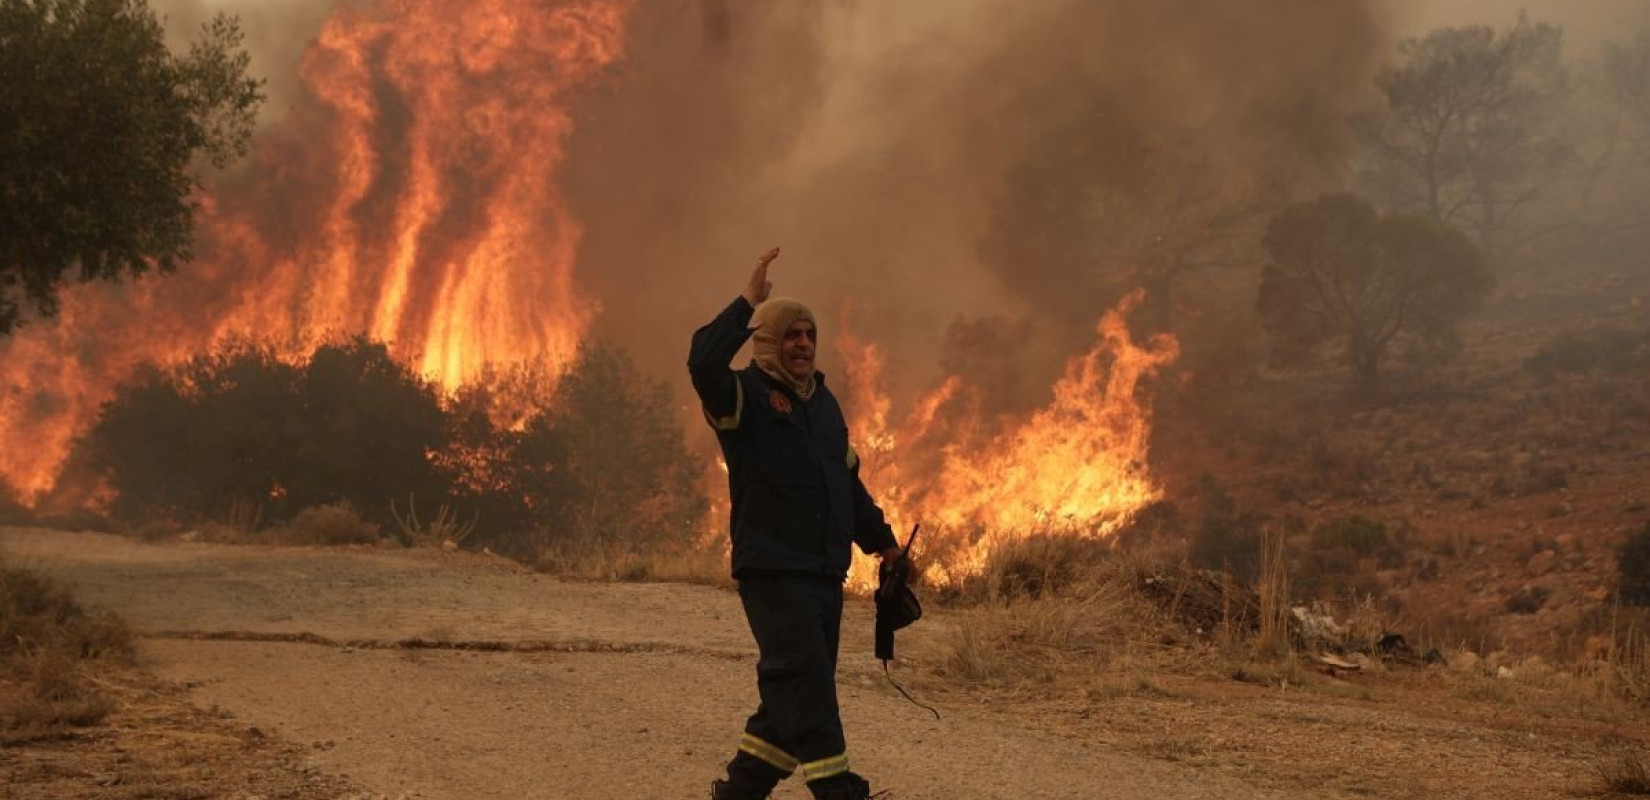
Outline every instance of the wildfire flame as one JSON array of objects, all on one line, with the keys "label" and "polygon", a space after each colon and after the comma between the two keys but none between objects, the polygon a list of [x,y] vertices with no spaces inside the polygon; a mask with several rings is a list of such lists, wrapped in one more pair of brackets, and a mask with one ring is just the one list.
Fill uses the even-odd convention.
[{"label": "wildfire flame", "polygon": [[31,324],[0,347],[0,480],[30,495],[52,487],[73,440],[92,420],[115,386],[141,362],[172,363],[239,335],[273,337],[293,354],[306,353],[330,335],[359,332],[391,343],[394,351],[444,386],[455,387],[493,363],[529,362],[557,375],[573,358],[597,305],[575,288],[571,269],[581,231],[552,179],[571,128],[570,95],[590,85],[623,55],[625,26],[633,0],[565,0],[551,5],[500,0],[379,0],[369,6],[340,3],[302,60],[307,99],[279,128],[262,134],[245,174],[225,178],[200,200],[197,260],[172,278],[122,287],[82,286],[66,293],[59,319]]},{"label": "wildfire flame", "polygon": [[[854,384],[848,410],[855,447],[861,454],[861,475],[900,532],[919,522],[924,525],[925,580],[941,585],[980,571],[994,549],[1007,541],[1040,533],[1069,533],[1086,536],[1108,536],[1140,509],[1160,496],[1146,469],[1152,410],[1136,392],[1141,380],[1178,357],[1178,344],[1172,336],[1158,335],[1143,346],[1134,342],[1125,319],[1144,297],[1137,290],[1104,315],[1097,326],[1098,340],[1089,351],[1070,360],[1053,390],[1053,400],[1017,425],[994,429],[969,408],[970,387],[964,377],[953,374],[916,402],[900,426],[888,424],[890,402],[881,387],[882,356],[877,346],[843,335],[838,341]],[[861,588],[874,583],[874,568],[864,559],[856,563],[850,580]]]},{"label": "wildfire flame", "polygon": [[[598,306],[573,284],[573,262],[581,232],[553,178],[572,126],[571,103],[624,55],[624,31],[635,0],[562,0],[550,4],[492,0],[378,0],[370,5],[339,4],[302,61],[306,98],[280,126],[261,135],[248,168],[219,182],[200,200],[198,258],[177,276],[116,287],[88,284],[65,293],[59,318],[29,325],[0,346],[0,481],[32,495],[52,488],[75,436],[87,428],[115,387],[142,362],[174,363],[243,335],[272,338],[294,357],[339,333],[365,333],[449,389],[483,376],[497,364],[526,364],[549,381],[570,364]],[[1006,427],[978,413],[975,388],[961,375],[950,375],[898,418],[882,384],[883,358],[876,345],[841,337],[853,387],[848,408],[865,479],[901,531],[921,521],[928,580],[943,583],[976,572],[1003,541],[1049,530],[1105,537],[1158,494],[1145,467],[1151,410],[1136,393],[1140,381],[1178,356],[1175,340],[1163,336],[1140,346],[1131,339],[1123,319],[1142,299],[1135,293],[1101,319],[1094,347],[1070,361],[1047,406]],[[707,479],[712,498],[725,499],[725,472]],[[870,583],[869,565],[861,562],[852,577],[860,587]]]}]

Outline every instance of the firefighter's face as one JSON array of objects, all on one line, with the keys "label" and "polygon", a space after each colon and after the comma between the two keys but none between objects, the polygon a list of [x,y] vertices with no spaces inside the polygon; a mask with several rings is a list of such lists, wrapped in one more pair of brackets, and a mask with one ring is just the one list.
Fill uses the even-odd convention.
[{"label": "firefighter's face", "polygon": [[780,345],[780,361],[782,366],[791,377],[799,381],[805,381],[814,374],[814,362],[817,333],[813,323],[806,320],[798,320],[791,325],[782,338]]}]

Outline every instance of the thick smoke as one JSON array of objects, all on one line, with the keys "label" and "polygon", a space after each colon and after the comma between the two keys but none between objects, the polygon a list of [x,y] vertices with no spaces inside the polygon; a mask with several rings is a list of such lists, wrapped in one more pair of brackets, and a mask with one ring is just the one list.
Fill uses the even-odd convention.
[{"label": "thick smoke", "polygon": [[260,121],[266,124],[284,118],[302,98],[299,66],[303,53],[312,41],[334,5],[334,0],[156,0],[151,4],[163,20],[171,47],[181,51],[199,34],[201,27],[220,11],[238,17],[251,63],[249,67],[251,73],[265,80],[266,102],[260,113]]},{"label": "thick smoke", "polygon": [[[571,203],[588,227],[577,269],[607,310],[597,327],[633,350],[647,367],[669,374],[679,370],[686,333],[740,290],[755,254],[776,243],[786,250],[772,272],[777,292],[804,297],[823,311],[827,357],[831,325],[845,316],[888,351],[896,391],[930,381],[943,367],[966,367],[971,356],[945,344],[998,342],[1060,357],[1090,343],[1094,322],[1113,300],[1091,262],[1047,263],[985,243],[1031,241],[1048,232],[1016,227],[1044,216],[1005,190],[1015,173],[1050,162],[1103,183],[1110,170],[1158,147],[1174,147],[1189,160],[1210,158],[1219,171],[1238,161],[1320,175],[1343,147],[1342,120],[1368,93],[1370,74],[1393,41],[1376,2],[1278,1],[1258,14],[1252,6],[1178,0],[1017,2],[968,0],[942,3],[656,5],[640,12],[627,67],[609,91],[587,103],[566,164]],[[1245,183],[1274,177],[1250,168]],[[1189,175],[1221,185],[1231,176]],[[1038,336],[1066,341],[1051,349]]]}]

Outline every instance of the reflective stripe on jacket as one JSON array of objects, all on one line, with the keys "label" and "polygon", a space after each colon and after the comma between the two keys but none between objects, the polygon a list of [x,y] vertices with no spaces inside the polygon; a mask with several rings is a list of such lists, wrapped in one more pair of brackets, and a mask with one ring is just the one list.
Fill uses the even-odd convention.
[{"label": "reflective stripe on jacket", "polygon": [[849,446],[846,421],[822,374],[816,374],[817,389],[805,402],[782,382],[771,378],[753,364],[735,372],[728,364],[752,332],[748,328],[753,308],[740,296],[695,335],[687,364],[708,421],[716,431],[728,471],[731,506],[732,568],[735,579],[758,572],[800,572],[845,578],[850,562],[850,543],[857,543],[867,554],[898,546],[884,516],[859,479],[857,459]]}]

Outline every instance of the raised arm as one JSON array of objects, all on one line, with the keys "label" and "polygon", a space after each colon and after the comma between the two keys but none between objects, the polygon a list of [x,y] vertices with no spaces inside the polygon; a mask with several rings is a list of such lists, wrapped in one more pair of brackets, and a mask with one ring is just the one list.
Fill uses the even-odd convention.
[{"label": "raised arm", "polygon": [[699,396],[708,421],[719,430],[730,430],[737,427],[741,409],[738,382],[730,367],[730,362],[751,334],[749,323],[755,306],[767,299],[772,286],[767,276],[768,265],[779,255],[779,248],[774,248],[760,257],[745,290],[712,320],[694,333],[688,360],[688,367],[694,388]]}]

